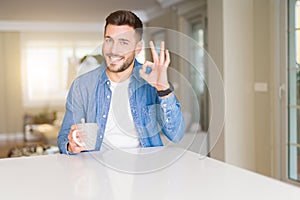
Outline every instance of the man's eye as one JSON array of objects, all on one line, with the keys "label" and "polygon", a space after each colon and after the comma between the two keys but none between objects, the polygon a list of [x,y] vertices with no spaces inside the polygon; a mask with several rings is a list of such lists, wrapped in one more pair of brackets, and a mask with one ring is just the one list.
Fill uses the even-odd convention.
[{"label": "man's eye", "polygon": [[128,42],[124,41],[121,41],[120,44],[123,45],[128,45]]},{"label": "man's eye", "polygon": [[109,43],[113,41],[112,40],[111,38],[107,38],[105,41],[107,42],[105,43]]}]

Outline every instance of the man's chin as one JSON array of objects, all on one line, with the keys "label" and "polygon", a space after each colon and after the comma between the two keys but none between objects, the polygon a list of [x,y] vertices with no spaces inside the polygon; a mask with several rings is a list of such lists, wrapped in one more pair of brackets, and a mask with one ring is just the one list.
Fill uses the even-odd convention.
[{"label": "man's chin", "polygon": [[109,64],[111,65],[107,66],[107,68],[110,72],[117,73],[125,70],[122,69],[122,66],[118,65]]}]

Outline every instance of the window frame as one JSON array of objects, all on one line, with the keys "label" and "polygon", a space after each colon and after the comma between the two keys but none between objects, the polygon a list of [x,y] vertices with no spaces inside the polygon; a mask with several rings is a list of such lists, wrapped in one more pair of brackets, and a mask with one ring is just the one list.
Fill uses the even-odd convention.
[{"label": "window frame", "polygon": [[[294,72],[296,74],[295,79],[298,73],[300,73],[300,69],[298,69],[294,66],[296,58],[296,51],[295,46],[296,32],[300,30],[295,27],[295,8],[296,2],[300,2],[299,0],[288,0],[287,5],[287,25],[288,23],[287,32],[287,36],[288,34],[287,41],[288,48],[287,55],[288,53],[287,64],[287,69],[286,71],[288,84],[287,105],[286,103],[287,111],[287,122],[286,129],[287,127],[286,146],[286,154],[285,152],[286,160],[285,158],[286,164],[285,173],[287,181],[300,186],[300,178],[298,168],[298,157],[295,161],[291,159],[294,153],[298,154],[299,146],[298,142],[294,143],[290,141],[297,139],[297,136],[291,133],[292,129],[295,128],[297,133],[297,115],[296,118],[291,119],[292,111],[290,110],[296,110],[296,116],[298,112],[300,112],[299,106],[297,104],[297,86],[292,85],[293,77],[290,75]],[[291,176],[295,176],[291,171],[292,165],[296,165],[296,178]],[[291,149],[295,147],[297,148],[292,151]],[[294,98],[296,102],[291,102]],[[297,79],[295,83],[297,84]]]}]

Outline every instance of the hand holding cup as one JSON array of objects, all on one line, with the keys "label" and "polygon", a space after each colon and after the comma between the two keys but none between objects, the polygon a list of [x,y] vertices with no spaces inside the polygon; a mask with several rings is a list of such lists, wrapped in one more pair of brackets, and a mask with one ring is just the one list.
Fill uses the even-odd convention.
[{"label": "hand holding cup", "polygon": [[78,153],[84,150],[94,150],[96,146],[97,135],[98,127],[96,123],[84,123],[80,124],[72,125],[68,136],[69,142],[68,147],[68,151],[75,153]]}]

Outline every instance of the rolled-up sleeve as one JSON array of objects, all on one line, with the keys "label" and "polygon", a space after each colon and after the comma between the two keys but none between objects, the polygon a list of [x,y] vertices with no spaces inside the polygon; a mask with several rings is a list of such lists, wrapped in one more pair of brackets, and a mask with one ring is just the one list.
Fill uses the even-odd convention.
[{"label": "rolled-up sleeve", "polygon": [[166,98],[158,97],[161,109],[160,110],[160,126],[162,127],[162,131],[167,137],[170,141],[175,142],[179,142],[182,138],[184,134],[184,132],[185,126],[183,117],[180,104],[177,100],[174,94],[173,94]]},{"label": "rolled-up sleeve", "polygon": [[70,127],[77,122],[80,117],[81,115],[82,117],[83,108],[81,100],[81,96],[79,90],[80,89],[76,87],[76,82],[74,82],[71,87],[67,98],[66,105],[66,110],[62,125],[58,135],[57,142],[60,152],[60,153],[67,154],[75,154],[71,152],[68,152],[67,147],[69,141],[68,140],[68,135],[70,131]]}]

